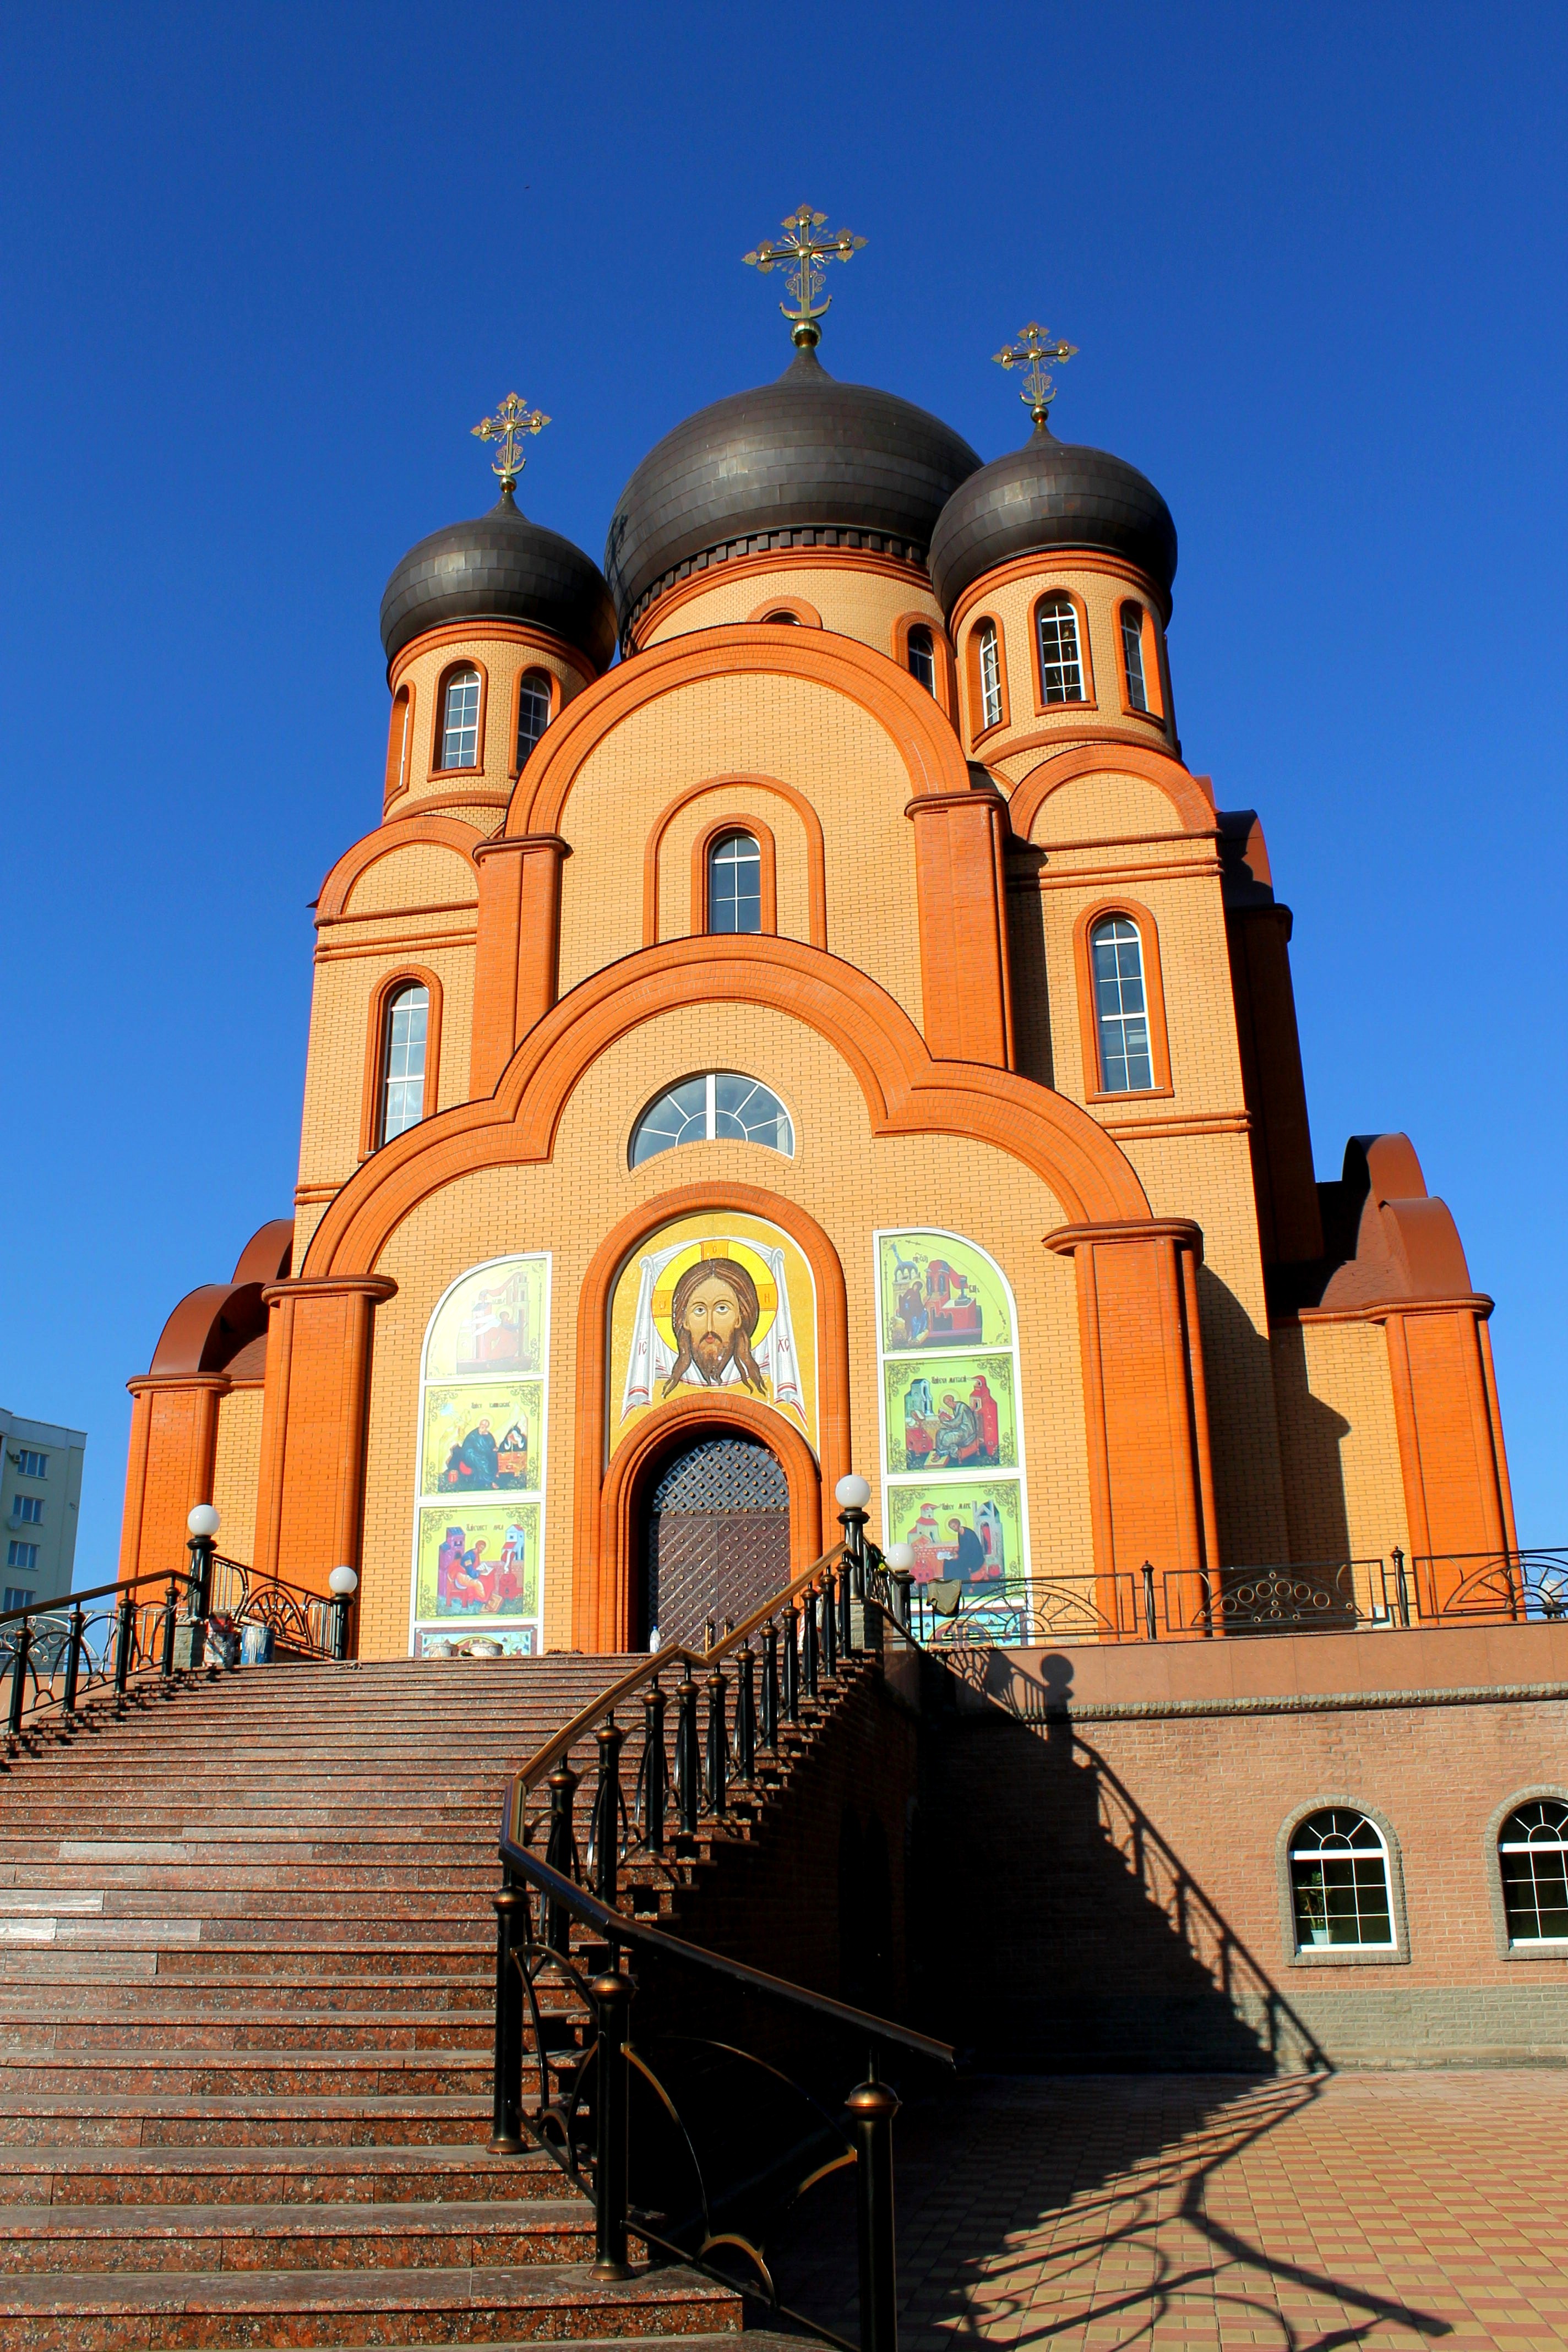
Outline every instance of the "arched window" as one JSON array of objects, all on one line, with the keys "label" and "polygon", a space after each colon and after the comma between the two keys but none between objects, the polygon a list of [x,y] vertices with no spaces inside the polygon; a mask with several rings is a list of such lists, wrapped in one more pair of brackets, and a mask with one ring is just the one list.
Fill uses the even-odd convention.
[{"label": "arched window", "polygon": [[1090,956],[1100,1063],[1100,1090],[1103,1092],[1137,1092],[1152,1088],[1153,1081],[1142,940],[1137,926],[1125,916],[1114,916],[1096,925],[1090,935]]},{"label": "arched window", "polygon": [[936,692],[936,667],[934,641],[930,628],[918,625],[910,628],[908,634],[906,649],[908,670],[920,685],[934,696]]},{"label": "arched window", "polygon": [[998,632],[994,622],[987,620],[979,625],[977,645],[982,729],[987,729],[1001,722],[1003,716],[1003,699]]},{"label": "arched window", "polygon": [[429,1003],[429,992],[423,983],[411,983],[396,990],[388,1000],[384,1021],[381,1116],[379,1139],[384,1145],[423,1118]]},{"label": "arched window", "polygon": [[644,1111],[634,1129],[629,1159],[633,1167],[679,1144],[703,1139],[738,1139],[760,1143],[793,1158],[795,1145],[793,1124],[784,1105],[769,1088],[744,1075],[729,1072],[712,1072],[690,1076],[665,1093]]},{"label": "arched window", "polygon": [[1077,611],[1070,598],[1060,593],[1041,601],[1037,618],[1042,698],[1046,704],[1083,701],[1084,696],[1082,662]]},{"label": "arched window", "polygon": [[465,667],[451,673],[446,682],[442,709],[440,765],[443,770],[473,768],[479,764],[479,727],[480,680],[478,670]]},{"label": "arched window", "polygon": [[551,683],[547,675],[537,670],[525,673],[521,681],[519,694],[516,762],[520,771],[549,725],[551,714]]},{"label": "arched window", "polygon": [[1333,1945],[1389,1949],[1394,1943],[1387,1853],[1382,1833],[1367,1817],[1346,1808],[1317,1811],[1297,1825],[1290,1841],[1289,1864],[1297,1947],[1303,1951]]},{"label": "arched window", "polygon": [[1518,1808],[1504,1822],[1499,1839],[1499,1854],[1510,1943],[1568,1942],[1568,1805],[1544,1798]]},{"label": "arched window", "polygon": [[1150,710],[1143,657],[1143,611],[1137,604],[1126,603],[1121,607],[1121,624],[1127,696],[1130,709],[1147,714]]},{"label": "arched window", "polygon": [[750,834],[736,832],[721,835],[710,848],[708,861],[708,929],[719,933],[755,933],[762,929],[762,853],[758,840]]}]

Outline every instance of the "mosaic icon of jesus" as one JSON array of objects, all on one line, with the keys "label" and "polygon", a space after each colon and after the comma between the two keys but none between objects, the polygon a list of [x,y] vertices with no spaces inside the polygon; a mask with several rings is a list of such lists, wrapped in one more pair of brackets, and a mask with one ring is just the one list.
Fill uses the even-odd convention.
[{"label": "mosaic icon of jesus", "polygon": [[767,1384],[751,1349],[762,1312],[757,1288],[744,1267],[732,1258],[703,1258],[687,1269],[676,1285],[670,1303],[670,1325],[679,1348],[675,1361],[661,1388],[667,1397],[683,1383],[713,1386],[738,1381],[762,1397],[767,1393]]}]

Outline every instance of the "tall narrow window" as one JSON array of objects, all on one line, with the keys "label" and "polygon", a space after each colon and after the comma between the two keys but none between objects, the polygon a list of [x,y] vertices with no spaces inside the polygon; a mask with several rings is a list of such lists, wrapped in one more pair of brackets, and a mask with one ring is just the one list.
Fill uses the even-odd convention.
[{"label": "tall narrow window", "polygon": [[1136,925],[1120,915],[1096,925],[1089,938],[1100,1060],[1100,1090],[1104,1092],[1137,1092],[1153,1086],[1142,940]]},{"label": "tall narrow window", "polygon": [[1144,670],[1142,637],[1143,611],[1138,604],[1125,604],[1121,607],[1121,622],[1128,703],[1133,710],[1146,713],[1150,710]]},{"label": "tall narrow window", "polygon": [[380,1142],[386,1143],[423,1118],[429,999],[427,987],[414,983],[397,990],[388,1003],[385,1018],[382,1111]]},{"label": "tall narrow window", "polygon": [[978,658],[983,730],[1002,722],[1003,708],[999,644],[995,625],[988,620],[981,624],[978,635]]},{"label": "tall narrow window", "polygon": [[931,630],[922,625],[910,628],[907,640],[907,661],[909,671],[920,685],[934,696],[936,691],[936,668],[934,642]]},{"label": "tall narrow window", "polygon": [[1383,1838],[1374,1824],[1354,1811],[1336,1809],[1315,1813],[1300,1823],[1292,1836],[1289,1859],[1297,1945],[1302,1950],[1334,1946],[1392,1948],[1394,1941],[1387,1856]]},{"label": "tall narrow window", "polygon": [[747,833],[731,833],[716,841],[709,851],[708,929],[721,933],[760,932],[762,926],[762,860],[759,842]]},{"label": "tall narrow window", "polygon": [[1077,612],[1069,597],[1060,594],[1043,601],[1037,613],[1042,699],[1046,704],[1083,701],[1084,698],[1082,662]]},{"label": "tall narrow window", "polygon": [[401,793],[409,782],[409,759],[411,730],[411,698],[409,688],[405,686],[399,688],[394,701],[389,737],[384,795],[389,799]]},{"label": "tall narrow window", "polygon": [[550,680],[545,674],[534,670],[524,675],[520,684],[516,762],[520,771],[550,723],[551,707]]},{"label": "tall narrow window", "polygon": [[1568,1807],[1554,1800],[1537,1800],[1516,1810],[1504,1823],[1498,1843],[1510,1943],[1568,1943]]},{"label": "tall narrow window", "polygon": [[469,667],[452,672],[446,684],[442,715],[441,767],[445,770],[472,768],[478,765],[480,682],[478,671]]}]

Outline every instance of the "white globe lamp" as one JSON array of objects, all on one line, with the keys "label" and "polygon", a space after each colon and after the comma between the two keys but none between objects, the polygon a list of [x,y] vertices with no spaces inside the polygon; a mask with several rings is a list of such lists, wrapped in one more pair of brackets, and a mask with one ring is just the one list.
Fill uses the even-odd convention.
[{"label": "white globe lamp", "polygon": [[202,1503],[194,1507],[188,1514],[187,1526],[189,1533],[197,1538],[209,1539],[216,1537],[221,1525],[220,1514],[211,1503]]},{"label": "white globe lamp", "polygon": [[913,1547],[906,1542],[898,1542],[887,1546],[884,1552],[884,1559],[889,1570],[895,1573],[907,1573],[912,1571],[914,1554]]},{"label": "white globe lamp", "polygon": [[357,1589],[359,1579],[356,1570],[351,1566],[344,1564],[333,1568],[328,1578],[329,1591],[338,1599],[348,1600]]},{"label": "white globe lamp", "polygon": [[867,1481],[857,1474],[847,1474],[837,1482],[835,1491],[837,1501],[842,1510],[864,1510],[870,1499],[871,1489]]}]

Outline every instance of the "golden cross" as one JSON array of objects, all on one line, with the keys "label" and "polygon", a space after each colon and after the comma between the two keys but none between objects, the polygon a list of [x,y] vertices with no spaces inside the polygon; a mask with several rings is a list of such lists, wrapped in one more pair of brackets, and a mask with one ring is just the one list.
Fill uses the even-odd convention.
[{"label": "golden cross", "polygon": [[504,492],[513,488],[525,463],[521,452],[521,436],[537,434],[552,420],[537,410],[530,411],[517,394],[511,393],[499,404],[497,414],[471,428],[473,435],[487,443],[500,442],[500,463],[492,462],[492,471],[500,478]]},{"label": "golden cross", "polygon": [[1047,331],[1032,320],[1019,330],[1016,342],[993,356],[1005,371],[1027,364],[1029,369],[1020,398],[1029,406],[1036,425],[1045,424],[1048,406],[1057,393],[1047,370],[1049,364],[1061,364],[1076,355],[1077,348],[1065,341],[1052,339]]},{"label": "golden cross", "polygon": [[766,275],[776,266],[790,265],[786,283],[796,307],[780,304],[781,312],[792,322],[792,341],[804,350],[819,341],[818,321],[832,301],[816,302],[826,280],[826,263],[833,257],[847,262],[868,241],[846,229],[829,236],[818,236],[827,216],[804,203],[782,225],[787,234],[779,241],[768,241],[743,257],[744,262]]}]

